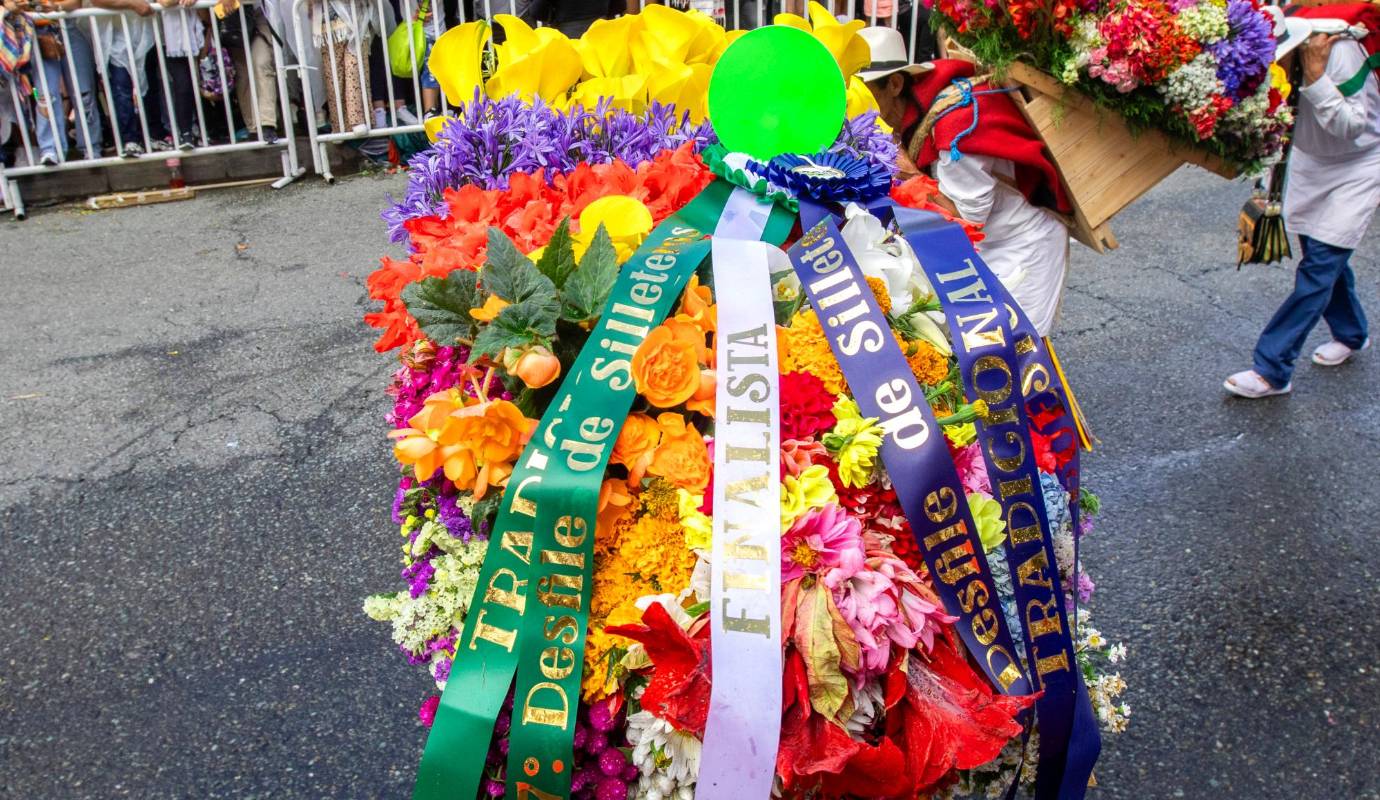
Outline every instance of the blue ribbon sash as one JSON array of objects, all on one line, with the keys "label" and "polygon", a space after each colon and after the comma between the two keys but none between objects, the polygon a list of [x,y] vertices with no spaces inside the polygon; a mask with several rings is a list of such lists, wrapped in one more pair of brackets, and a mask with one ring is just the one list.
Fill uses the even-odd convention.
[{"label": "blue ribbon sash", "polygon": [[956,628],[965,645],[996,688],[1005,694],[1028,695],[1031,689],[1010,634],[964,492],[938,424],[872,292],[832,218],[825,218],[803,235],[788,253],[863,416],[878,418],[886,433],[879,451],[933,578],[933,585],[950,614],[961,618]]},{"label": "blue ribbon sash", "polygon": [[1042,694],[1035,705],[1041,735],[1035,797],[1045,800],[1083,799],[1100,747],[1100,738],[1076,657],[1037,466],[1029,432],[1032,414],[1047,418],[1043,433],[1073,452],[1059,476],[1071,491],[1073,510],[1078,502],[1077,433],[1059,381],[1038,336],[1013,299],[975,251],[962,228],[935,215],[897,207],[894,218],[919,259],[945,310],[967,396],[985,401],[990,414],[976,423],[978,438],[1008,529],[1003,548],[1012,574],[1015,599],[1022,624],[1027,663]]}]

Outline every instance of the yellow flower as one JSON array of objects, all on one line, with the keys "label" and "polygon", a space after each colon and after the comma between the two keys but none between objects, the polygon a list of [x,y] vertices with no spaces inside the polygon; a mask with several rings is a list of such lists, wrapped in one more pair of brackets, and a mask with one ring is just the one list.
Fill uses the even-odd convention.
[{"label": "yellow flower", "polygon": [[948,378],[950,370],[948,359],[926,340],[905,340],[897,335],[897,340],[917,381],[924,386],[934,387],[942,383]]},{"label": "yellow flower", "polygon": [[855,19],[841,24],[827,8],[812,0],[809,4],[809,21],[795,14],[785,13],[777,14],[774,19],[776,24],[791,26],[810,33],[822,43],[836,59],[845,78],[850,78],[871,62],[870,48],[859,32],[867,25],[863,20]]},{"label": "yellow flower", "polygon": [[488,95],[496,98],[516,94],[529,102],[538,97],[549,103],[557,103],[580,78],[584,72],[579,53],[570,39],[554,27],[533,29],[520,19],[511,15],[497,14],[494,19],[502,25],[507,37],[504,43],[495,47],[498,53],[498,68],[485,84]]},{"label": "yellow flower", "polygon": [[[487,22],[482,19],[452,27],[435,40],[428,56],[428,67],[437,81],[451,105],[460,105],[468,103],[474,99],[475,90],[483,87],[482,70],[482,59],[485,46],[490,40],[490,30]],[[432,125],[428,124],[428,135],[434,140]],[[434,126],[439,131],[440,122]]]},{"label": "yellow flower", "polygon": [[1292,90],[1292,86],[1289,81],[1287,73],[1278,63],[1273,63],[1270,68],[1270,77],[1272,88],[1276,89],[1280,94],[1282,99],[1287,100]]},{"label": "yellow flower", "polygon": [[973,423],[969,422],[958,425],[951,426],[944,428],[944,433],[953,444],[958,447],[963,447],[975,441],[976,437],[976,429]]},{"label": "yellow flower", "polygon": [[652,214],[645,205],[633,197],[625,195],[611,195],[598,199],[586,206],[579,216],[579,231],[573,234],[573,248],[577,260],[581,259],[594,238],[600,225],[604,226],[614,244],[620,263],[625,262],[648,235],[654,226]]},{"label": "yellow flower", "polygon": [[[846,97],[846,116],[851,119],[869,111],[876,111],[880,113],[880,108],[872,92],[860,77],[854,75],[848,78]],[[891,128],[878,116],[875,124],[885,133],[891,133]]]},{"label": "yellow flower", "polygon": [[814,310],[806,309],[796,313],[789,327],[778,329],[778,347],[781,373],[801,371],[810,373],[820,379],[831,394],[840,394],[846,391],[847,383],[824,334]]},{"label": "yellow flower", "polygon": [[631,41],[630,48],[633,64],[633,72],[650,76],[669,66],[701,63],[712,64],[726,47],[727,41],[724,30],[705,15],[696,11],[682,12],[660,4],[647,5],[639,15],[643,22],[643,27]]},{"label": "yellow flower", "polygon": [[855,488],[864,486],[871,482],[876,469],[876,458],[885,432],[875,417],[867,418],[862,417],[856,402],[849,398],[839,398],[832,410],[837,422],[834,428],[822,437],[822,442],[837,459],[840,478],[844,485]]},{"label": "yellow flower", "polygon": [[630,74],[632,67],[631,41],[639,35],[644,25],[642,14],[630,14],[613,19],[602,19],[595,21],[576,43],[586,75],[592,78],[616,78]]},{"label": "yellow flower", "polygon": [[789,529],[799,517],[810,510],[816,509],[837,501],[838,497],[832,482],[829,478],[828,469],[825,465],[814,465],[804,470],[799,476],[786,476],[783,481],[781,497],[781,525],[783,531]]},{"label": "yellow flower", "polygon": [[689,112],[691,123],[697,125],[703,122],[707,115],[707,97],[709,82],[713,69],[708,63],[670,65],[653,74],[648,84],[649,100],[675,106],[678,112]]},{"label": "yellow flower", "polygon": [[698,558],[685,547],[681,524],[676,520],[643,515],[635,507],[605,534],[596,533],[594,580],[590,606],[589,635],[585,653],[582,694],[587,700],[602,697],[616,690],[619,665],[610,661],[616,648],[626,648],[627,640],[605,634],[604,627],[639,621],[642,615],[635,602],[643,596],[678,592],[688,585]]},{"label": "yellow flower", "polygon": [[648,79],[641,75],[627,75],[616,77],[595,77],[580,82],[563,106],[567,108],[579,105],[586,109],[594,109],[602,98],[609,98],[609,110],[620,109],[633,114],[641,114],[646,109]]},{"label": "yellow flower", "polygon": [[496,295],[490,295],[482,306],[470,309],[470,314],[473,319],[482,322],[491,322],[509,303]]},{"label": "yellow flower", "polygon": [[679,507],[679,518],[685,534],[685,546],[690,549],[710,550],[712,546],[712,519],[700,511],[704,496],[693,494],[684,489],[678,489]]},{"label": "yellow flower", "polygon": [[1006,525],[1003,519],[1001,504],[992,498],[980,493],[969,493],[967,497],[969,508],[985,551],[990,552],[1002,544],[1006,531]]}]

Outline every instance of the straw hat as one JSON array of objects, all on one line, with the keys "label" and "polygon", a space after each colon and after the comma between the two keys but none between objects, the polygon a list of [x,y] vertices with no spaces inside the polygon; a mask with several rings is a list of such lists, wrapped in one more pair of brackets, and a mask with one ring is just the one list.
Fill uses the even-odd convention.
[{"label": "straw hat", "polygon": [[1272,18],[1274,25],[1273,33],[1277,43],[1275,58],[1276,62],[1305,42],[1314,31],[1314,20],[1291,16],[1286,16],[1278,6],[1266,6],[1261,9]]},{"label": "straw hat", "polygon": [[869,46],[871,54],[871,61],[868,66],[856,73],[864,82],[871,82],[901,72],[913,75],[932,69],[932,64],[914,64],[910,62],[905,42],[900,32],[890,27],[875,26],[862,29],[859,34]]}]

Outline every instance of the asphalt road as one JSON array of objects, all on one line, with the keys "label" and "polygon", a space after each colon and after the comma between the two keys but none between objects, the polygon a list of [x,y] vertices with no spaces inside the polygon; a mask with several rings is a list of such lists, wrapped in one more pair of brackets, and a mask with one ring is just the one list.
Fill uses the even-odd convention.
[{"label": "asphalt road", "polygon": [[[394,472],[384,437],[385,383],[394,361],[371,350],[362,280],[387,245],[377,211],[401,176],[372,176],[327,187],[309,180],[284,190],[225,191],[177,204],[104,212],[38,211],[25,223],[0,220],[0,759],[0,796],[19,798],[405,798],[423,738],[414,713],[428,683],[393,652],[386,629],[359,612],[365,594],[395,586],[397,536],[388,518]],[[1380,365],[1372,354],[1339,370],[1300,366],[1293,396],[1250,404],[1223,398],[1222,377],[1247,366],[1254,337],[1292,281],[1288,268],[1233,269],[1235,216],[1247,189],[1187,170],[1157,189],[1117,220],[1122,249],[1104,258],[1078,249],[1059,337],[1060,353],[1102,443],[1085,464],[1086,482],[1102,494],[1107,512],[1084,552],[1099,586],[1093,613],[1105,636],[1129,644],[1131,730],[1108,743],[1097,774],[1100,799],[1347,800],[1380,797],[1374,742],[1380,737],[1376,451],[1380,446]],[[1379,310],[1380,234],[1371,234],[1353,261],[1364,301]]]}]

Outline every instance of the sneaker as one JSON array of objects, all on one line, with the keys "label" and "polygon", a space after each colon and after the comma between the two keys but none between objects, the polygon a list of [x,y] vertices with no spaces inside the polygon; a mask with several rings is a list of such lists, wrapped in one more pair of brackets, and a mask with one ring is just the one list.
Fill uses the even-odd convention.
[{"label": "sneaker", "polygon": [[435,107],[425,110],[423,118],[424,122],[432,119],[441,116],[441,110]]},{"label": "sneaker", "polygon": [[46,151],[41,154],[40,163],[42,166],[49,167],[57,166],[59,164],[59,160],[56,154],[51,151]]},{"label": "sneaker", "polygon": [[351,129],[353,133],[364,133],[369,131],[370,129],[367,123],[361,123],[356,125]]},{"label": "sneaker", "polygon": [[1281,388],[1274,387],[1253,370],[1246,370],[1232,375],[1225,380],[1224,387],[1227,391],[1237,396],[1249,399],[1258,399],[1266,397],[1287,394],[1292,390],[1292,383],[1287,384]]},{"label": "sneaker", "polygon": [[174,146],[170,137],[162,139],[156,139],[151,142],[151,150],[154,152],[165,152],[173,150]]},{"label": "sneaker", "polygon": [[274,144],[278,142],[280,138],[276,127],[271,125],[265,125],[261,130],[261,134],[263,141],[267,144]]},{"label": "sneaker", "polygon": [[177,146],[179,150],[188,151],[195,149],[195,135],[189,133],[180,135],[180,141]]},{"label": "sneaker", "polygon": [[397,109],[397,117],[399,122],[404,125],[412,126],[420,124],[420,120],[406,107],[401,107]]},{"label": "sneaker", "polygon": [[384,128],[388,127],[388,116],[385,109],[375,108],[373,117],[374,123],[374,128]]},{"label": "sneaker", "polygon": [[1338,341],[1333,340],[1323,344],[1316,348],[1312,355],[1312,361],[1316,364],[1323,366],[1338,366],[1350,359],[1354,354],[1369,349],[1371,341],[1368,336],[1359,348],[1353,349]]},{"label": "sneaker", "polygon": [[125,144],[124,148],[121,155],[126,158],[137,158],[145,153],[144,148],[139,144],[134,142],[130,142]]}]

